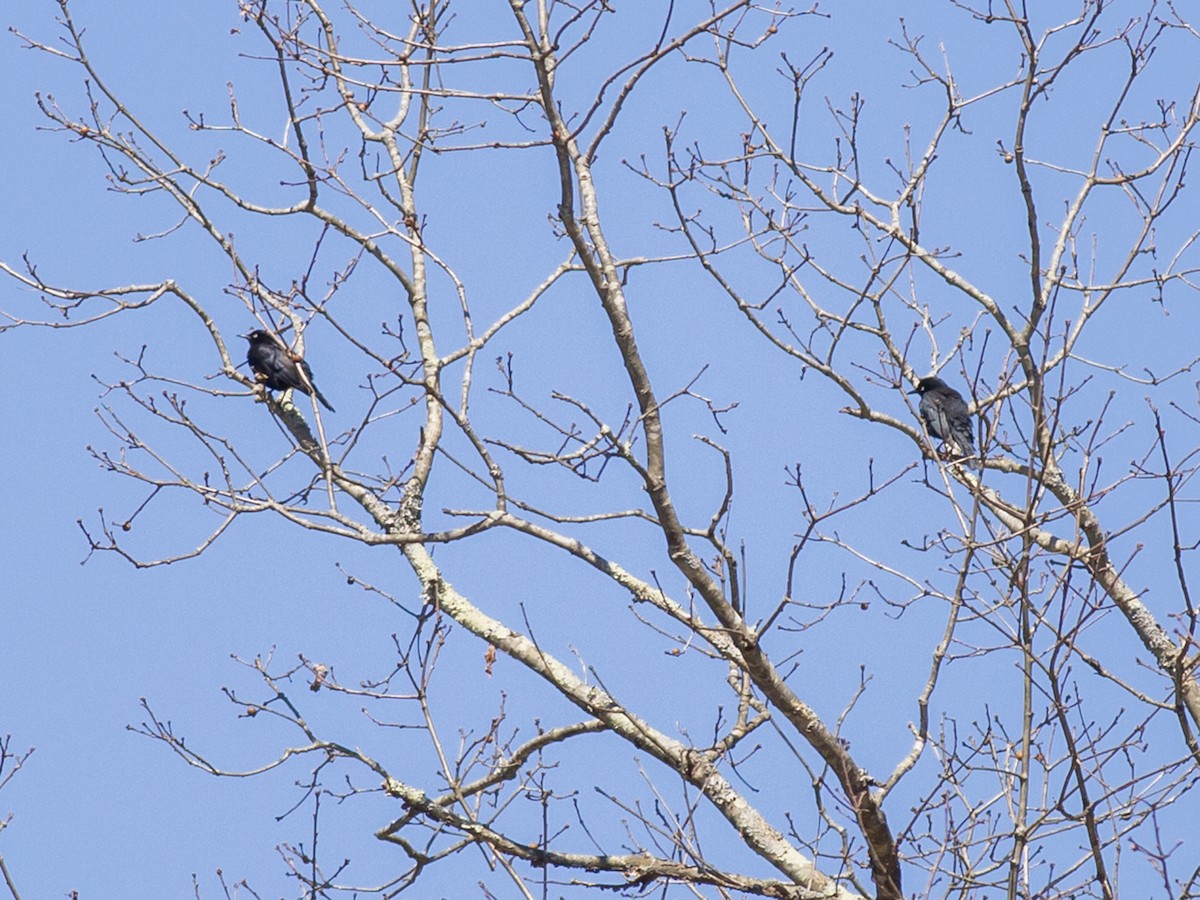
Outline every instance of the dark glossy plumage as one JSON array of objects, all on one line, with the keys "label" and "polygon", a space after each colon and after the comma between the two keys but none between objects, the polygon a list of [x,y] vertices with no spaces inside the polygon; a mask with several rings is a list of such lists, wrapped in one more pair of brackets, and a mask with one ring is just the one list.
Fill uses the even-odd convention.
[{"label": "dark glossy plumage", "polygon": [[911,393],[920,395],[919,411],[930,434],[940,440],[958,455],[969,455],[975,452],[973,429],[967,405],[961,395],[939,378],[930,376],[920,379],[916,388]]},{"label": "dark glossy plumage", "polygon": [[297,362],[285,348],[269,333],[263,330],[256,330],[244,336],[250,343],[247,360],[252,370],[266,387],[273,391],[297,390],[305,394],[315,394],[316,399],[331,412],[336,411],[315,385],[310,366],[303,358]]}]

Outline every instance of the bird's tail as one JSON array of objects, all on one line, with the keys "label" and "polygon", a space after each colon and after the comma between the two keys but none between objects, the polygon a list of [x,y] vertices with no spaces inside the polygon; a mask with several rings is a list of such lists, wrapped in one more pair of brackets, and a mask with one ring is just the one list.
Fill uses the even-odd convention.
[{"label": "bird's tail", "polygon": [[317,399],[325,408],[331,412],[336,412],[335,408],[334,408],[315,385],[313,385],[313,391]]},{"label": "bird's tail", "polygon": [[976,448],[973,443],[959,448],[962,452],[962,463],[981,472],[985,469],[985,461],[983,453]]}]

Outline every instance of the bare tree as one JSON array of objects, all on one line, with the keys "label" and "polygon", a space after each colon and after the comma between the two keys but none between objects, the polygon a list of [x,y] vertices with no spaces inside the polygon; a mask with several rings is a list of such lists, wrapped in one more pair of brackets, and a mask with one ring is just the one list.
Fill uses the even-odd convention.
[{"label": "bare tree", "polygon": [[[11,748],[11,735],[6,734],[0,740],[0,791],[7,786],[33,753],[34,748],[30,748],[23,753],[14,752]],[[0,875],[9,894],[15,900],[21,900],[21,896],[16,886],[16,881],[5,862],[3,854],[0,854]],[[8,827],[12,820],[12,814],[5,814],[0,821],[0,835]]]},{"label": "bare tree", "polygon": [[[1050,21],[1019,3],[940,3],[928,23],[898,21],[890,51],[907,72],[902,104],[829,93],[838,54],[879,54],[823,14],[740,0],[723,6],[510,0],[505,15],[414,1],[403,24],[311,0],[242,2],[241,13],[276,81],[287,133],[269,133],[232,90],[226,113],[188,114],[196,145],[169,141],[111,88],[63,0],[63,41],[23,40],[80,68],[88,92],[81,108],[39,97],[51,125],[100,150],[116,191],[169,198],[179,219],[156,235],[191,253],[217,249],[229,274],[220,299],[176,279],[99,288],[60,284],[34,261],[2,266],[55,313],[12,312],[6,329],[83,326],[158,304],[183,303],[210,346],[211,374],[201,379],[147,350],[107,390],[100,464],[145,489],[129,512],[87,525],[89,545],[147,567],[194,557],[252,514],[401,554],[420,591],[384,562],[347,580],[393,604],[404,622],[391,671],[337,678],[331,662],[247,659],[260,686],[228,695],[243,716],[285,721],[296,737],[253,772],[232,771],[148,707],[141,730],[216,777],[307,765],[301,786],[313,817],[311,845],[291,844],[285,858],[306,896],[405,890],[453,862],[474,869],[484,895],[560,896],[572,888],[712,897],[1095,896],[1196,894],[1200,860],[1181,800],[1197,780],[1196,612],[1190,597],[1197,412],[1194,348],[1170,333],[1194,322],[1197,232],[1184,189],[1200,111],[1199,32],[1173,4],[1078,1],[1070,18]],[[358,399],[336,398],[339,416],[267,390],[239,365],[248,321],[362,381]],[[362,825],[396,850],[393,874],[367,885],[316,851],[322,796],[362,802]],[[933,371],[963,390],[978,427],[975,455],[927,435],[907,390]],[[291,689],[301,681],[361,706],[388,742],[321,730]],[[214,519],[199,543],[148,554],[137,520],[151,509],[192,517],[196,498]],[[454,702],[488,682],[507,700],[482,724]],[[279,232],[282,253],[233,237],[250,228]],[[251,394],[263,402],[251,427],[226,423]],[[269,417],[278,424],[282,451],[261,439]],[[387,821],[372,820],[380,794],[394,801]]]}]

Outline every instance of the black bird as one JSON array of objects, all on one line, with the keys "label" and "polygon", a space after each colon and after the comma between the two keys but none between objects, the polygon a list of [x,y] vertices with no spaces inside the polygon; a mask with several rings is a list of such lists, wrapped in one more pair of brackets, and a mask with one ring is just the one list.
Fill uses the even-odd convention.
[{"label": "black bird", "polygon": [[317,400],[331,412],[336,411],[315,385],[310,366],[304,359],[296,359],[269,333],[263,330],[256,330],[242,336],[250,342],[247,359],[252,370],[266,387],[274,391],[297,390],[307,395],[315,394]]},{"label": "black bird", "polygon": [[973,430],[968,408],[962,396],[938,377],[931,376],[920,379],[915,390],[908,392],[921,395],[919,410],[929,433],[961,456],[974,454],[975,450]]}]

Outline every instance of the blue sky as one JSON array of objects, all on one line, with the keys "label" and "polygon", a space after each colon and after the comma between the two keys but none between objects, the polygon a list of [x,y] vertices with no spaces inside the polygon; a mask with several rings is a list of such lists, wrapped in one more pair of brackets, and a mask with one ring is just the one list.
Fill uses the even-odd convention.
[{"label": "blue sky", "polygon": [[[217,869],[268,897],[297,893],[275,846],[310,842],[311,807],[295,810],[304,763],[251,779],[213,779],[133,730],[147,718],[142,698],[194,746],[230,769],[260,767],[297,736],[265,718],[239,716],[223,691],[257,697],[260,681],[242,660],[325,661],[345,685],[386,675],[412,628],[411,618],[346,578],[347,572],[416,607],[419,589],[396,552],[305,531],[265,515],[243,517],[197,560],[138,570],[113,554],[90,554],[82,530],[125,521],[147,496],[145,486],[104,471],[87,449],[117,452],[98,407],[198,471],[204,455],[103,386],[130,377],[129,357],[171,378],[202,384],[220,365],[194,315],[167,303],[83,329],[21,329],[0,335],[5,478],[0,734],[37,751],[0,797],[0,816],[13,814],[0,848],[25,896],[192,896],[193,873],[204,896],[220,896]],[[701,527],[720,502],[721,458],[692,434],[719,439],[737,460],[730,542],[746,551],[749,618],[765,614],[782,595],[788,555],[805,520],[785,469],[798,463],[818,507],[847,499],[913,460],[915,446],[896,432],[838,415],[846,396],[765,344],[693,263],[633,268],[627,286],[640,343],[662,397],[700,377],[694,390],[731,409],[717,425],[702,404],[682,398],[669,406],[671,472],[682,515]],[[45,129],[33,92],[83,112],[79,72],[63,61],[24,49],[11,33],[0,44],[7,178],[0,183],[0,259],[17,266],[26,252],[48,282],[87,288],[174,279],[208,304],[238,360],[252,319],[228,290],[230,266],[188,226],[163,241],[134,238],[171,228],[179,215],[160,196],[128,197],[108,191],[95,149]],[[638,626],[620,589],[554,551],[504,531],[435,551],[453,585],[497,617],[525,630],[660,724],[698,739],[712,729],[725,673]],[[183,110],[216,123],[227,117],[231,81],[248,127],[282,136],[284,121],[260,42],[232,4],[167,4],[150,16],[132,3],[72,5],[104,78],[154,130],[198,162],[231,147],[225,177],[262,199],[294,196],[261,148],[244,149],[224,135],[189,131]],[[913,590],[828,543],[810,549],[801,571],[804,600],[818,607],[858,584],[863,598],[776,637],[779,658],[795,654],[797,691],[831,722],[868,682],[845,733],[862,763],[885,773],[907,749],[915,702],[946,614],[936,603],[889,606],[879,595],[907,601]],[[543,152],[430,156],[423,172],[428,239],[467,284],[477,329],[512,307],[567,253],[547,222],[557,198],[554,169]],[[928,90],[902,88],[912,64],[886,41],[900,32],[895,16],[860,1],[790,26],[760,56],[744,56],[746,85],[772,125],[782,128],[791,107],[777,52],[806,61],[827,45],[835,54],[812,91],[842,109],[855,92],[866,98],[862,151],[868,177],[883,182],[909,127],[918,153],[938,112]],[[479,431],[535,446],[550,440],[497,393],[504,385],[493,358],[513,353],[516,390],[549,409],[551,389],[582,398],[617,423],[631,397],[594,294],[570,278],[478,360],[472,412]],[[679,123],[683,139],[715,157],[736,153],[745,126],[715,80],[677,64],[635,94],[597,162],[602,218],[619,256],[679,252],[668,201],[634,172],[642,160],[662,172],[662,126]],[[945,141],[925,195],[929,244],[953,246],[955,268],[1010,306],[1026,303],[1022,204],[991,135],[1009,136],[1003,98],[972,108]],[[432,694],[447,710],[439,724],[449,745],[482,733],[502,704],[516,730],[576,720],[578,713],[504,658],[487,675],[482,645],[458,630],[445,645]],[[1066,416],[1084,428],[1113,391],[1102,480],[1117,480],[1154,447],[1145,397],[1168,415],[1177,460],[1195,449],[1195,376],[1146,388],[1078,363]],[[1194,293],[1174,284],[1161,304],[1146,290],[1119,295],[1098,318],[1080,354],[1105,365],[1165,372],[1193,361],[1197,321]],[[907,473],[888,502],[848,512],[832,530],[939,591],[953,587],[953,562],[911,548],[956,522],[948,504],[922,481],[925,464]],[[1030,155],[1077,167],[1088,159],[1121,59],[1114,52],[1063,83],[1031,130]],[[932,59],[950,58],[967,95],[1016,72],[1018,47],[995,43],[995,31],[939,5],[908,18]],[[314,726],[392,761],[417,783],[440,787],[430,750],[365,720],[355,699],[308,691],[303,673],[291,686]],[[403,864],[370,833],[399,813],[376,795],[321,808],[324,859],[353,858],[348,883],[380,884]],[[1019,703],[1014,657],[964,655],[948,672],[936,713],[956,716],[964,732]],[[512,491],[569,513],[645,505],[639,480],[616,466],[598,486],[503,456]],[[601,839],[620,844],[621,831],[591,780],[640,796],[639,761],[609,737],[596,737],[590,755],[557,758],[556,783],[577,788]],[[1116,541],[1126,576],[1167,626],[1182,609],[1162,514]],[[315,231],[308,222],[256,220],[228,210],[221,223],[278,287],[302,272]],[[326,427],[349,428],[367,411],[366,362],[321,322],[305,338],[321,388],[339,410]],[[127,540],[148,559],[194,549],[218,520],[194,499],[152,504],[136,518]],[[189,400],[262,466],[288,450],[266,408],[243,395]],[[612,523],[588,527],[585,538],[633,572],[686,596],[653,530]],[[396,285],[365,263],[338,298],[340,320],[372,339],[404,309]],[[594,95],[597,67],[656,30],[622,7],[617,24],[560,74],[568,103]],[[787,815],[808,816],[800,768],[779,783],[780,757],[766,752],[745,764],[746,789],[780,825]],[[373,426],[354,462],[363,467],[406,463],[421,419],[411,409]],[[1163,685],[1138,665],[1143,650],[1115,615],[1097,615],[1087,637],[1115,649],[1110,665],[1155,697]],[[919,269],[905,290],[946,319],[937,334],[944,349],[977,312],[940,280]],[[1120,195],[1098,199],[1079,244],[1098,247],[1098,281],[1130,227]],[[456,524],[439,509],[487,506],[487,495],[443,460],[425,506],[431,528]],[[1145,111],[1157,95],[1186,98],[1185,36],[1170,37],[1133,104]],[[1159,498],[1159,481],[1131,477],[1097,506],[1110,533],[1137,521]],[[1009,360],[985,324],[943,373],[961,387],[977,366],[990,389]],[[814,216],[806,240],[836,262],[851,265],[863,246],[846,222]],[[420,896],[475,897],[482,877],[502,897],[504,880],[467,869],[439,871]],[[54,3],[21,0],[9,6],[9,24],[36,39],[55,40]],[[1073,189],[1072,175],[1040,169],[1035,177],[1047,230]],[[1197,218],[1187,192],[1162,227],[1160,267]],[[462,338],[445,278],[433,282],[443,352]],[[879,409],[908,422],[912,411],[899,391],[863,376],[859,386]],[[833,126],[818,101],[800,141],[815,157],[833,145]],[[1164,832],[1182,839],[1181,869],[1196,866],[1183,804],[1163,810]],[[37,295],[12,281],[0,282],[0,310],[36,317]],[[462,9],[456,34],[513,33],[510,21]],[[763,290],[775,276],[743,252],[733,269],[743,290]],[[1136,719],[1106,687],[1092,715]],[[918,375],[930,370],[931,348],[918,333],[908,356]],[[1185,751],[1161,717],[1149,731],[1174,747],[1159,762]],[[1132,896],[1151,892],[1148,870],[1133,864]],[[996,639],[989,622],[964,626],[981,647]],[[397,702],[384,717],[414,725],[412,707]],[[350,258],[343,247],[320,260],[324,275]],[[727,238],[738,226],[728,209],[713,216]],[[1073,861],[1077,851],[1047,842],[1043,852]],[[876,349],[864,340],[863,369],[877,365]],[[899,828],[912,796],[888,811]],[[1001,427],[1015,441],[1019,411]],[[1184,505],[1184,544],[1196,540]],[[495,77],[526,85],[515,68]]]}]

